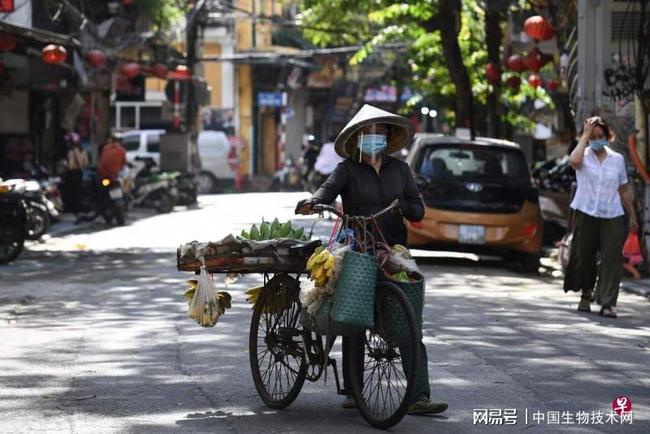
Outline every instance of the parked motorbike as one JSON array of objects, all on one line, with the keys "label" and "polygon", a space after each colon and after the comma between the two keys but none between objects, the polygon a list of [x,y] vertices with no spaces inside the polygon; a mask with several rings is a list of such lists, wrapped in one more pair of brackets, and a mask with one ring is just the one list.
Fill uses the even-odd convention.
[{"label": "parked motorbike", "polygon": [[131,172],[131,178],[133,182],[133,187],[129,194],[129,201],[132,206],[142,206],[156,209],[160,213],[169,213],[177,203],[179,194],[177,184],[175,177],[165,173],[156,172],[151,169],[156,165],[152,159],[136,157],[136,162],[133,166]]},{"label": "parked motorbike", "polygon": [[47,232],[52,222],[51,222],[48,205],[49,201],[46,198],[39,183],[33,180],[17,179],[11,179],[3,181],[1,185],[7,188],[7,189],[22,198],[26,212],[26,229],[25,238],[28,240],[38,240]]},{"label": "parked motorbike", "polygon": [[162,172],[166,173],[176,181],[178,193],[178,204],[186,206],[194,205],[198,203],[198,185],[196,177],[194,174],[175,172]]},{"label": "parked motorbike", "polygon": [[25,201],[21,194],[14,192],[10,187],[0,184],[0,264],[6,264],[16,259],[22,251],[24,245],[26,230],[26,212]]},{"label": "parked motorbike", "polygon": [[124,225],[126,220],[127,206],[121,180],[117,179],[103,178],[99,180],[98,203],[98,210],[108,225],[111,224],[114,218],[118,225]]},{"label": "parked motorbike", "polygon": [[61,220],[64,208],[61,191],[59,188],[61,181],[61,177],[50,177],[39,181],[44,197],[50,218],[51,223],[59,222]]}]

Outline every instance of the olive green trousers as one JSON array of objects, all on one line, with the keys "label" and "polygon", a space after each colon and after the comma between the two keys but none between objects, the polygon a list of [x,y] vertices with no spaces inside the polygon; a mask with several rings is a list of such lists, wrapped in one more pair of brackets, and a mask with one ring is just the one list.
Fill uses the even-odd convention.
[{"label": "olive green trousers", "polygon": [[[594,217],[576,210],[575,227],[569,255],[569,260],[564,279],[564,292],[571,291],[592,290],[596,287],[591,299],[604,307],[612,307],[616,306],[623,269],[623,258],[622,249],[626,234],[625,221],[624,216],[609,219]],[[600,252],[600,265],[596,262]]]}]

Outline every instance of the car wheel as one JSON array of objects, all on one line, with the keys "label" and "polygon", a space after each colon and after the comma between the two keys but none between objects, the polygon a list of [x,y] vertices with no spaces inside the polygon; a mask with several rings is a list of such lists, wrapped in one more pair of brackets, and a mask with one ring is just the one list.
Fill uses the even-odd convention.
[{"label": "car wheel", "polygon": [[197,180],[198,194],[208,194],[213,193],[216,189],[218,182],[216,178],[211,173],[207,172],[200,172],[198,175]]}]

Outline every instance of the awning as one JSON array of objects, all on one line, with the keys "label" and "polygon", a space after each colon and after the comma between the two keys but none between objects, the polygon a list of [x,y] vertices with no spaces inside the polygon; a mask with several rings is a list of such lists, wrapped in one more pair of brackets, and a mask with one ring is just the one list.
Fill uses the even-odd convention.
[{"label": "awning", "polygon": [[80,41],[71,36],[45,30],[33,28],[27,28],[10,24],[0,20],[0,30],[12,34],[46,44],[55,44],[67,46],[80,47],[81,45]]}]

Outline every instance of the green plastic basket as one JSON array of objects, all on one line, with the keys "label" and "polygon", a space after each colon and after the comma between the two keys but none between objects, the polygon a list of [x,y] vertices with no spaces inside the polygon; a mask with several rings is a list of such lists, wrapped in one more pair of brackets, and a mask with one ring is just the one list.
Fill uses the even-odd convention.
[{"label": "green plastic basket", "polygon": [[[419,338],[421,338],[424,295],[424,277],[419,273],[410,273],[409,277],[416,279],[411,282],[403,282],[388,280],[400,288],[404,293],[411,304],[414,311]],[[400,342],[408,338],[409,331],[405,315],[402,309],[397,305],[388,305],[383,312],[387,322],[387,330],[393,338]]]},{"label": "green plastic basket", "polygon": [[338,325],[347,330],[352,329],[360,331],[374,327],[374,311],[375,285],[377,280],[378,262],[374,256],[348,250],[344,255],[340,274],[333,298],[333,303],[331,311],[331,317]]}]

